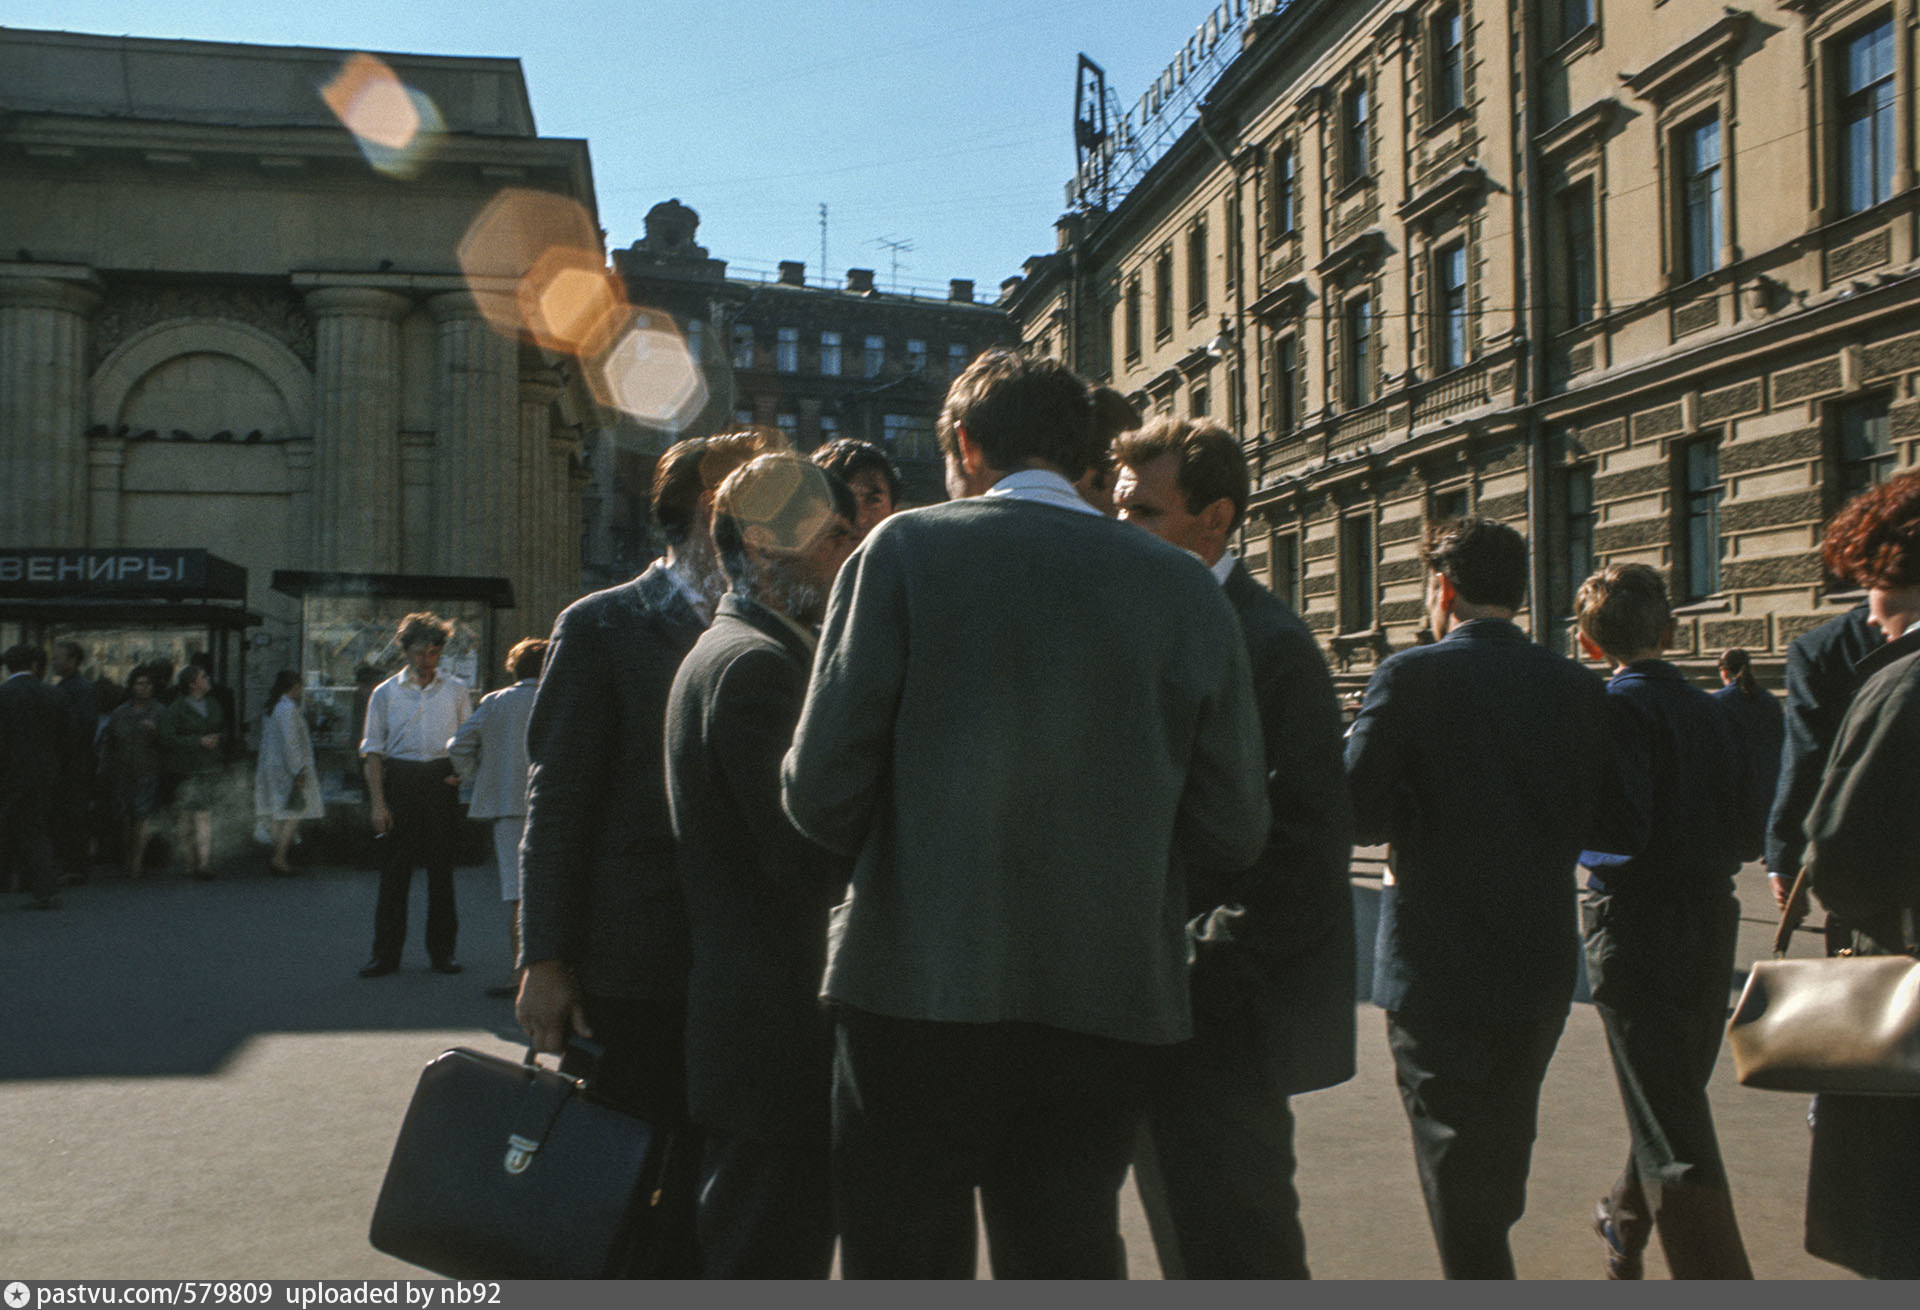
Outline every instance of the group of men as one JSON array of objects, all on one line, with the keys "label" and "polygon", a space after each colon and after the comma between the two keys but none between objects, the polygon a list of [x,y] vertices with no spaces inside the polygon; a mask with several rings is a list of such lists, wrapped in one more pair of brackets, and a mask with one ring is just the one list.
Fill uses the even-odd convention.
[{"label": "group of men", "polygon": [[[995,1277],[1124,1277],[1117,1193],[1134,1167],[1164,1272],[1173,1277],[1306,1277],[1288,1097],[1349,1079],[1354,1069],[1352,842],[1391,844],[1375,978],[1433,1227],[1448,1276],[1513,1276],[1506,1234],[1522,1210],[1541,1080],[1571,1006],[1581,944],[1573,870],[1584,861],[1615,908],[1587,936],[1619,984],[1607,1024],[1635,1132],[1631,1163],[1600,1218],[1611,1253],[1657,1218],[1670,1243],[1722,1240],[1732,1218],[1711,1129],[1662,1137],[1705,1106],[1697,1021],[1666,1023],[1669,992],[1696,1008],[1714,964],[1644,981],[1661,861],[1698,859],[1702,914],[1730,903],[1730,847],[1758,837],[1742,747],[1716,728],[1694,754],[1715,780],[1686,792],[1688,806],[1726,809],[1713,849],[1672,851],[1671,759],[1665,599],[1636,574],[1597,576],[1580,616],[1600,655],[1656,690],[1636,699],[1521,633],[1527,546],[1510,527],[1474,518],[1435,526],[1423,550],[1432,641],[1382,664],[1345,742],[1331,676],[1309,628],[1227,549],[1250,496],[1247,466],[1230,433],[1206,422],[1108,422],[1084,383],[1055,361],[994,350],[953,383],[938,428],[951,501],[865,525],[847,485],[760,429],[680,442],[659,459],[651,501],[666,553],[634,581],[581,599],[559,618],[530,718],[517,1014],[533,1041],[616,1100],[675,1129],[654,1242],[635,1274],[823,1278],[835,1247],[846,1277],[971,1277],[977,1196]],[[1075,490],[1111,470],[1111,518]]]}]

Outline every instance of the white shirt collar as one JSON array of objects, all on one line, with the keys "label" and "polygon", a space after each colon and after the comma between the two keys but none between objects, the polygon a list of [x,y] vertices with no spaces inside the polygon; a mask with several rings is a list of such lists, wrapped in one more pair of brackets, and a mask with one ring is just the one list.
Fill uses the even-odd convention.
[{"label": "white shirt collar", "polygon": [[1912,634],[1920,630],[1920,619],[1916,619],[1916,621],[1912,624],[1903,632],[1902,637]]},{"label": "white shirt collar", "polygon": [[1219,583],[1224,586],[1230,575],[1237,560],[1231,549],[1222,552],[1221,556],[1210,566],[1213,573]]},{"label": "white shirt collar", "polygon": [[1026,469],[1007,474],[983,494],[987,498],[1007,498],[1033,502],[1097,515],[1101,512],[1090,505],[1064,476],[1051,470],[1039,469]]}]

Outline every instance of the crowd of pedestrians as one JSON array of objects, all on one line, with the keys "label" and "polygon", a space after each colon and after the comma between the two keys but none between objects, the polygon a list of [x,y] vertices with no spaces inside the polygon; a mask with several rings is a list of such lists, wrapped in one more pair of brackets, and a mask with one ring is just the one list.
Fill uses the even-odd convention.
[{"label": "crowd of pedestrians", "polygon": [[[1752,1277],[1706,1091],[1725,1022],[1739,916],[1732,876],[1763,851],[1779,902],[1807,864],[1837,950],[1912,951],[1920,813],[1911,803],[1920,662],[1920,472],[1899,476],[1847,506],[1826,537],[1828,570],[1867,589],[1868,603],[1792,644],[1785,713],[1732,649],[1711,695],[1668,661],[1675,616],[1660,572],[1643,564],[1609,564],[1578,588],[1577,643],[1610,677],[1533,641],[1513,621],[1528,600],[1528,543],[1506,524],[1473,516],[1430,525],[1422,545],[1424,640],[1382,660],[1347,727],[1314,633],[1230,550],[1252,490],[1243,452],[1218,424],[1134,415],[1051,360],[992,350],[954,382],[938,425],[950,501],[901,514],[899,473],[876,447],[838,440],[805,460],[768,428],[683,440],[658,459],[650,502],[665,554],[632,582],[584,597],[507,659],[514,683],[479,703],[438,665],[447,623],[409,614],[396,634],[407,665],[369,690],[361,749],[382,856],[369,979],[399,967],[411,870],[428,869],[426,944],[435,971],[458,973],[452,875],[458,782],[471,780],[516,924],[515,1010],[533,1045],[674,1136],[637,1276],[826,1277],[837,1249],[845,1277],[972,1277],[981,1215],[995,1277],[1124,1277],[1117,1195],[1132,1168],[1167,1277],[1307,1278],[1289,1097],[1349,1080],[1355,1070],[1353,843],[1387,846],[1373,982],[1435,1243],[1447,1277],[1513,1278],[1509,1231],[1524,1211],[1541,1084],[1570,1014],[1582,953],[1629,1125],[1624,1165],[1595,1207],[1596,1273],[1637,1279],[1656,1235],[1676,1278]],[[1867,1275],[1920,1275],[1920,1098],[1821,1098],[1816,1108],[1807,1249]],[[207,793],[230,722],[192,664],[162,706],[163,671],[139,670],[99,731],[131,873],[169,773],[187,872],[205,870]],[[318,790],[295,677],[282,675],[267,717],[255,797],[280,865]],[[50,761],[76,750],[71,706],[16,646],[0,691],[0,729]],[[54,770],[20,770],[5,751],[5,846],[39,904],[58,904],[44,816]]]}]

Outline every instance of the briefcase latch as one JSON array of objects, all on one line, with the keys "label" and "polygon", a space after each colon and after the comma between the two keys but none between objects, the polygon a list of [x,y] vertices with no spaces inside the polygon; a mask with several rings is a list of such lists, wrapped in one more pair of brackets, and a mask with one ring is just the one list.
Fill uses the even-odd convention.
[{"label": "briefcase latch", "polygon": [[523,1173],[530,1165],[535,1153],[539,1148],[539,1142],[517,1134],[512,1134],[509,1138],[509,1147],[503,1162],[506,1173],[516,1175]]}]

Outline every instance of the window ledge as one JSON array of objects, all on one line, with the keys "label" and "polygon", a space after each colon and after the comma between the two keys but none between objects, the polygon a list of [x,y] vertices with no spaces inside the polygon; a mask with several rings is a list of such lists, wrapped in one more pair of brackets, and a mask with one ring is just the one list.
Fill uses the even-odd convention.
[{"label": "window ledge", "polygon": [[1732,606],[1731,599],[1724,597],[1710,597],[1674,607],[1671,612],[1676,617],[1680,617],[1703,614],[1731,612]]},{"label": "window ledge", "polygon": [[1370,172],[1346,181],[1334,192],[1335,202],[1343,201],[1375,185],[1376,176]]},{"label": "window ledge", "polygon": [[1452,108],[1427,123],[1420,134],[1424,137],[1431,137],[1463,122],[1470,121],[1473,117],[1472,111],[1466,103]]},{"label": "window ledge", "polygon": [[1828,592],[1821,596],[1819,603],[1823,605],[1843,606],[1850,608],[1868,599],[1868,591],[1864,589],[1852,589],[1852,590]]},{"label": "window ledge", "polygon": [[1601,46],[1600,29],[1597,21],[1589,21],[1588,24],[1564,40],[1546,56],[1549,60],[1565,64]]}]

